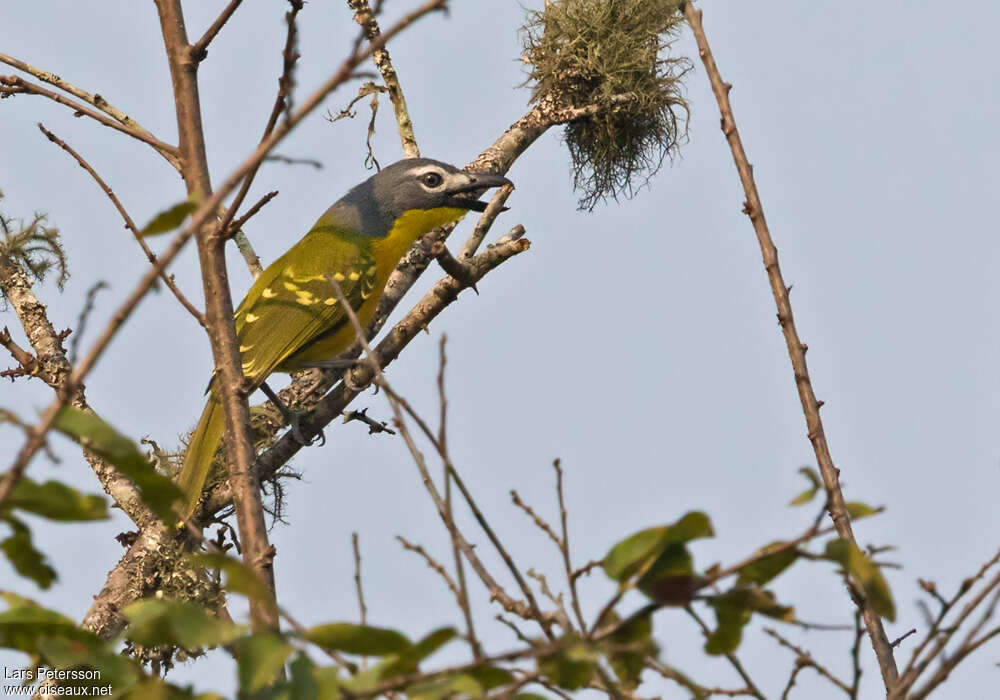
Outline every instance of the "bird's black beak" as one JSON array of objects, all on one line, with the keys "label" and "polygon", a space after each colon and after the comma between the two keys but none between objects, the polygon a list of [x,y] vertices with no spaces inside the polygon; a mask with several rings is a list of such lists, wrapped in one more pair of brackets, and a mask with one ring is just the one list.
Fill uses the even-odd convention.
[{"label": "bird's black beak", "polygon": [[513,188],[514,184],[504,176],[492,173],[476,172],[463,173],[466,177],[466,182],[450,188],[448,194],[449,204],[459,208],[463,208],[483,213],[488,203],[477,199],[488,189],[508,185]]}]

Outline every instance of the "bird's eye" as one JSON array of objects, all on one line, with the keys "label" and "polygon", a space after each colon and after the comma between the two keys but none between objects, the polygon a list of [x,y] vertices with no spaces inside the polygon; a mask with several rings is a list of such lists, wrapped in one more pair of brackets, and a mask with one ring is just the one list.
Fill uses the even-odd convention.
[{"label": "bird's eye", "polygon": [[421,179],[424,185],[430,188],[438,187],[442,183],[443,179],[439,173],[435,172],[429,172],[424,174]]}]

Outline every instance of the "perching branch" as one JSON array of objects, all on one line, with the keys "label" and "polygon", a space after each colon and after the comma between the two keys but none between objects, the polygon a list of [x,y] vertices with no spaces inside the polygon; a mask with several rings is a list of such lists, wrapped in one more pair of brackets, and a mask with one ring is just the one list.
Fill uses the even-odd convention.
[{"label": "perching branch", "polygon": [[[352,77],[352,70],[373,52],[421,17],[445,6],[447,0],[429,0],[421,6],[403,17],[359,54],[348,57],[334,74],[317,89],[286,121],[282,122],[230,176],[191,214],[189,222],[174,238],[160,257],[157,264],[149,271],[119,308],[88,354],[79,364],[70,378],[70,386],[78,386],[89,373],[119,330],[158,278],[159,274],[171,263],[187,242],[217,210],[223,199],[231,193],[249,171],[258,165],[293,128],[321,104],[327,95]],[[65,399],[61,397],[45,410],[32,436],[22,447],[8,471],[0,480],[0,505],[19,480],[24,469],[44,443],[45,437]]]},{"label": "perching branch", "polygon": [[[722,129],[730,146],[746,197],[744,211],[751,219],[763,256],[765,267],[778,312],[778,319],[784,335],[808,429],[808,436],[814,450],[827,495],[829,511],[839,536],[857,545],[839,481],[839,471],[834,465],[826,439],[819,408],[806,363],[806,345],[800,341],[795,324],[788,292],[779,266],[777,250],[772,240],[750,166],[734,118],[729,96],[730,85],[722,80],[702,25],[702,12],[687,1],[684,10],[695,37],[722,116]],[[897,686],[899,678],[892,649],[880,617],[864,597],[860,596],[857,600],[863,609],[865,624],[879,663],[885,687],[890,692]]]}]

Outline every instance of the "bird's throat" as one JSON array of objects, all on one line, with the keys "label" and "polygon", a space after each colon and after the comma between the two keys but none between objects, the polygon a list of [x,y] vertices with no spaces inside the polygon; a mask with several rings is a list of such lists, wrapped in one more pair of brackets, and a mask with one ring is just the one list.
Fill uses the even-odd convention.
[{"label": "bird's throat", "polygon": [[456,222],[467,213],[466,209],[446,207],[409,210],[396,219],[387,236],[372,240],[372,246],[379,264],[388,266],[387,274],[396,266],[402,257],[420,237],[436,228]]}]

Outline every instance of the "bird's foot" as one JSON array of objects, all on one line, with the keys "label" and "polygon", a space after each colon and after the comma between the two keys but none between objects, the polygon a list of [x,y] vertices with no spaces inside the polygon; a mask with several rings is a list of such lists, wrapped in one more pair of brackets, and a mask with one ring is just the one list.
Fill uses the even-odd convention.
[{"label": "bird's foot", "polygon": [[[346,387],[353,392],[360,393],[373,384],[371,381],[359,385],[354,382],[351,377],[351,371],[360,366],[364,365],[368,360],[364,358],[335,358],[330,360],[323,360],[306,363],[302,363],[302,367],[335,370],[344,372],[343,381]],[[378,387],[376,384],[374,393],[378,393]]]}]

